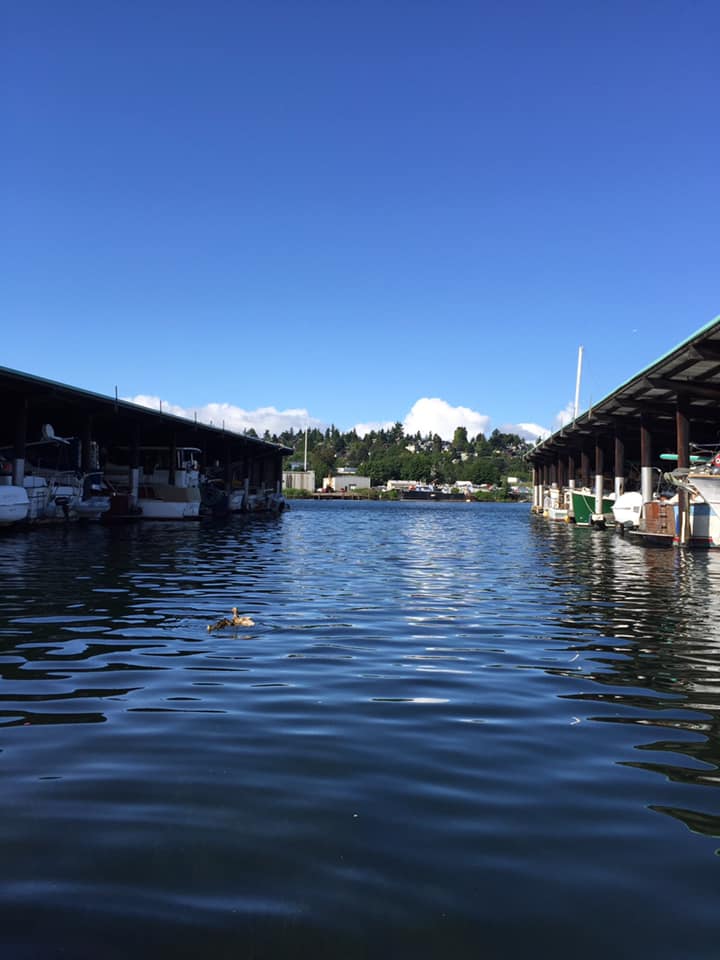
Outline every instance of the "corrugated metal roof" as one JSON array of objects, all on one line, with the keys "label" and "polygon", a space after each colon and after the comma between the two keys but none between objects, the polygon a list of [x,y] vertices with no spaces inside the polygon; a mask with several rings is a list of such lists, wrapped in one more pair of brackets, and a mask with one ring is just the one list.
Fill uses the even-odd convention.
[{"label": "corrugated metal roof", "polygon": [[246,445],[285,455],[294,452],[289,447],[199,421],[192,420],[161,410],[156,410],[122,399],[108,396],[6,367],[0,367],[0,396],[33,399],[33,405],[39,408],[63,405],[70,406],[81,405],[89,410],[122,412],[139,422],[154,423],[173,423],[186,430],[191,429],[241,442]]}]

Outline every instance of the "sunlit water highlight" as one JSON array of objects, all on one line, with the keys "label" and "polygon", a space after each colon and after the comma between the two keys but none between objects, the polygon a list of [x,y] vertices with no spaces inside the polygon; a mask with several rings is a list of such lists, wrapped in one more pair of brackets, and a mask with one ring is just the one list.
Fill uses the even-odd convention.
[{"label": "sunlit water highlight", "polygon": [[[45,529],[5,536],[0,540],[0,956],[15,958],[228,957],[518,957],[545,952],[556,957],[717,958],[719,869],[720,555],[642,548],[611,533],[548,524],[516,505],[299,503],[277,521]],[[206,626],[236,605],[256,626],[208,634]]]}]

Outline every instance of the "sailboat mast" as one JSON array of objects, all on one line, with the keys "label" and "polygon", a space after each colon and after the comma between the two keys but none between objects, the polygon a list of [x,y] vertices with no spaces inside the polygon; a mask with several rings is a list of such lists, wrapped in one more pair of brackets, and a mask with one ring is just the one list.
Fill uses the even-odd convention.
[{"label": "sailboat mast", "polygon": [[573,421],[577,418],[579,410],[579,402],[583,352],[583,346],[581,345],[578,352],[578,357],[575,394],[573,417]]}]

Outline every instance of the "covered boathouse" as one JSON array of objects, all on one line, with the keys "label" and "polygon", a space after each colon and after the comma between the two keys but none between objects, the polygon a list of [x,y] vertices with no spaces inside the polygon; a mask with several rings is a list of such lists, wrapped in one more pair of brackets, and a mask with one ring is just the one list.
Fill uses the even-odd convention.
[{"label": "covered boathouse", "polygon": [[164,448],[171,452],[170,460],[174,461],[174,451],[184,447],[198,450],[199,467],[206,472],[209,468],[230,487],[240,485],[251,494],[261,490],[281,492],[283,457],[292,452],[290,448],[226,429],[221,425],[211,425],[85,390],[0,366],[0,452],[12,475],[12,483],[22,486],[35,445],[51,437],[73,438],[77,471],[84,473],[103,467],[109,451],[123,449],[131,483],[137,486],[143,448]]},{"label": "covered boathouse", "polygon": [[[528,456],[533,468],[533,512],[542,512],[548,492],[585,487],[594,490],[596,515],[602,515],[603,490],[611,489],[618,497],[631,486],[641,492],[644,505],[651,501],[658,476],[669,469],[686,470],[690,467],[691,449],[696,446],[720,451],[720,321],[718,317],[565,426],[535,446]],[[678,542],[683,546],[689,539],[689,496],[686,490],[678,489]]]}]

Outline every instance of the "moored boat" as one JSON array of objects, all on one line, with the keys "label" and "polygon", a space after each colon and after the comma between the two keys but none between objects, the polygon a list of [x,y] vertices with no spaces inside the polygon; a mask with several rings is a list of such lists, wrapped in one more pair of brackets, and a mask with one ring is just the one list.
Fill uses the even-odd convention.
[{"label": "moored boat", "polygon": [[635,528],[639,528],[642,511],[643,501],[642,494],[638,491],[632,491],[621,494],[612,504],[612,513],[616,524],[624,527]]},{"label": "moored boat", "polygon": [[178,448],[175,453],[175,463],[170,466],[171,452],[157,449],[155,460],[146,458],[143,474],[138,490],[138,504],[142,510],[143,519],[178,520],[195,520],[200,518],[201,496],[199,485],[199,468],[197,456],[200,452],[197,448]]},{"label": "moored boat", "polygon": [[0,527],[8,527],[21,523],[27,519],[29,510],[29,500],[26,490],[22,487],[10,484],[2,484],[0,488]]},{"label": "moored boat", "polygon": [[[643,505],[639,526],[635,527],[626,526],[625,531],[647,542],[670,545],[680,543],[680,515],[678,507],[678,496],[668,499],[655,499]],[[691,494],[689,506],[689,528],[687,544],[692,547],[720,547],[720,518],[710,507],[695,494]]]},{"label": "moored boat", "polygon": [[[119,458],[127,459],[127,449],[113,451],[113,460],[106,465],[105,472],[113,486],[121,493],[127,493],[129,508],[140,507],[143,519],[158,520],[196,520],[200,518],[201,499],[198,457],[200,450],[192,447],[140,447],[141,468],[134,471]],[[138,474],[136,491],[132,487],[131,474]],[[136,495],[137,503],[132,502]]]},{"label": "moored boat", "polygon": [[40,468],[33,468],[33,472],[25,476],[23,485],[29,499],[28,519],[33,522],[46,522],[85,519],[99,519],[110,507],[110,492],[100,473],[94,473],[83,476],[72,471],[53,472]]},{"label": "moored boat", "polygon": [[595,523],[600,523],[612,518],[612,507],[615,499],[614,494],[603,495],[601,503],[601,514],[596,513],[596,500],[595,493],[588,488],[571,489],[572,511],[572,518],[576,524],[588,526]]},{"label": "moored boat", "polygon": [[551,487],[547,492],[544,500],[543,509],[544,516],[551,520],[566,522],[570,519],[569,500],[569,495],[570,491],[563,491],[556,487]]},{"label": "moored boat", "polygon": [[675,486],[688,492],[691,498],[690,509],[690,545],[704,545],[710,547],[720,547],[720,452],[717,452],[711,459],[694,463],[688,468],[674,471],[665,475]]},{"label": "moored boat", "polygon": [[261,489],[254,493],[249,494],[246,500],[246,511],[252,513],[279,514],[286,508],[287,502],[285,498],[281,493],[268,489]]}]

